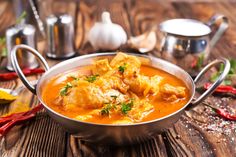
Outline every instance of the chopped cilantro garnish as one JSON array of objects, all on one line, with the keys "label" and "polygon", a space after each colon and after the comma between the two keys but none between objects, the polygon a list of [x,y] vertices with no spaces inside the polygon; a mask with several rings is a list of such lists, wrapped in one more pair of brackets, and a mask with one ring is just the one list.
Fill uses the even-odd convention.
[{"label": "chopped cilantro garnish", "polygon": [[69,81],[60,91],[60,95],[63,96],[65,96],[67,94],[68,90],[68,89],[73,87],[71,83]]},{"label": "chopped cilantro garnish", "polygon": [[109,96],[115,99],[117,99],[118,96],[114,95]]},{"label": "chopped cilantro garnish", "polygon": [[123,114],[127,114],[129,110],[130,111],[132,109],[133,105],[133,99],[130,99],[132,100],[128,103],[121,103],[121,111]]},{"label": "chopped cilantro garnish", "polygon": [[119,68],[118,66],[119,72],[124,73],[124,72],[126,68],[126,64],[125,62],[123,66],[119,66]]},{"label": "chopped cilantro garnish", "polygon": [[90,75],[92,76],[87,76],[86,79],[86,81],[90,82],[91,83],[92,83],[96,80],[99,75]]},{"label": "chopped cilantro garnish", "polygon": [[101,115],[109,115],[111,109],[116,109],[116,106],[112,104],[107,104],[106,106],[102,108],[101,113]]}]

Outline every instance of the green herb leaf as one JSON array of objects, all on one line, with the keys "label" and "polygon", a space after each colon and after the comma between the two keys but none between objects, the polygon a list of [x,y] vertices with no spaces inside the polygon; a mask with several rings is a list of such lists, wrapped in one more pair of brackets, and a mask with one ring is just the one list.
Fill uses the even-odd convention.
[{"label": "green herb leaf", "polygon": [[121,112],[126,115],[128,112],[129,111],[132,109],[133,105],[133,99],[130,99],[132,100],[128,103],[121,103]]},{"label": "green herb leaf", "polygon": [[197,68],[200,69],[201,69],[202,65],[203,67],[204,58],[204,54],[201,54],[198,59],[197,62]]},{"label": "green herb leaf", "polygon": [[[236,74],[236,60],[234,59],[230,59],[231,68],[230,69],[229,74]],[[223,69],[222,70],[223,72]]]},{"label": "green herb leaf", "polygon": [[92,83],[96,80],[99,75],[90,75],[92,76],[87,76],[86,81],[88,81],[88,82]]},{"label": "green herb leaf", "polygon": [[16,19],[16,24],[20,24],[23,19],[25,19],[27,14],[26,11],[23,11],[21,15]]},{"label": "green herb leaf", "polygon": [[223,82],[224,85],[231,85],[232,83],[232,81],[230,80],[225,79]]},{"label": "green herb leaf", "polygon": [[108,104],[104,107],[103,107],[101,111],[100,110],[101,115],[109,115],[110,114],[110,110],[115,109],[116,109],[116,106],[112,104],[108,103],[110,104]]},{"label": "green herb leaf", "polygon": [[123,66],[119,66],[119,68],[118,66],[119,72],[124,73],[124,72],[126,68],[126,62]]},{"label": "green herb leaf", "polygon": [[[227,76],[226,75],[226,79],[221,83],[224,85],[230,85],[232,84],[231,77],[235,75],[236,75],[236,60],[234,59],[230,59],[230,63],[231,65],[230,70]],[[223,71],[224,69],[224,65],[222,64],[220,64],[219,71],[215,73],[212,74],[210,78],[211,83],[212,82],[215,82],[220,75]]]},{"label": "green herb leaf", "polygon": [[118,98],[116,97],[118,96],[114,95],[109,96],[113,98],[116,100]]},{"label": "green herb leaf", "polygon": [[67,95],[68,91],[68,89],[72,88],[73,87],[71,83],[69,81],[66,85],[66,86],[63,87],[60,91],[60,95],[63,96]]}]

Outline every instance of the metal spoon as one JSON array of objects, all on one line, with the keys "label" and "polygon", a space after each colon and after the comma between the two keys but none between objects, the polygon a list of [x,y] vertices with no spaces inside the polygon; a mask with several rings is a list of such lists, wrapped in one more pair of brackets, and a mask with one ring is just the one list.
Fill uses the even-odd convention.
[{"label": "metal spoon", "polygon": [[[12,89],[0,88],[0,90],[8,93],[14,96],[20,95],[19,94],[24,88],[25,90],[25,86],[20,86],[20,87],[13,90]],[[34,85],[38,84],[37,83],[37,80],[35,80],[30,82]]]}]

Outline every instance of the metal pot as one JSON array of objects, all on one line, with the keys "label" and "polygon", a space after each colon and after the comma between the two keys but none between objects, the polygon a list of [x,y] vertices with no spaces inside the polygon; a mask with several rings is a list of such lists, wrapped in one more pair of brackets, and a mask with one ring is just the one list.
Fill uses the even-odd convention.
[{"label": "metal pot", "polygon": [[[188,73],[179,67],[173,64],[158,58],[136,54],[132,54],[137,56],[144,65],[148,65],[153,67],[161,69],[175,76],[180,79],[185,83],[189,90],[191,95],[190,100],[180,109],[164,117],[153,120],[147,122],[143,122],[134,124],[119,125],[109,124],[98,124],[86,122],[81,121],[69,118],[53,110],[43,101],[42,96],[42,91],[46,83],[52,78],[58,74],[60,74],[80,66],[88,65],[92,64],[94,60],[105,58],[112,58],[117,53],[103,53],[80,56],[75,58],[64,61],[54,66],[50,69],[45,60],[40,54],[40,53],[26,45],[18,45],[13,48],[11,55],[13,66],[19,77],[24,84],[32,93],[36,94],[41,103],[44,105],[45,109],[52,118],[70,133],[75,136],[86,141],[100,143],[105,144],[128,144],[142,141],[164,131],[175,123],[183,113],[187,109],[189,109],[195,106],[201,102],[214,91],[216,87],[220,85],[220,84],[226,76],[229,71],[230,67],[230,62],[226,59],[218,59],[212,62],[203,69],[199,74],[194,81]],[[27,50],[36,56],[40,60],[46,71],[38,81],[36,86],[30,84],[30,83],[23,74],[21,70],[17,61],[16,53],[18,49],[23,49]],[[193,101],[193,98],[195,94],[195,85],[205,73],[213,66],[220,63],[224,63],[224,70],[212,87],[206,91],[197,99]]]},{"label": "metal pot", "polygon": [[[165,21],[160,24],[160,30],[164,36],[161,41],[161,56],[162,58],[171,62],[181,67],[191,74],[191,75],[195,75],[196,71],[192,70],[193,63],[200,58],[207,60],[211,50],[226,30],[228,27],[228,18],[223,15],[218,14],[214,16],[205,24],[197,20],[189,19],[173,19]],[[219,27],[211,39],[210,37],[211,33],[211,28],[216,25],[219,21],[221,22]]]}]

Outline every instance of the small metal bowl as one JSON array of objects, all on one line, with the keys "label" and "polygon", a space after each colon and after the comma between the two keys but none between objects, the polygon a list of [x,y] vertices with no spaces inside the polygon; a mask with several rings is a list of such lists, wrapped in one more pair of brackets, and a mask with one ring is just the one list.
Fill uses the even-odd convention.
[{"label": "small metal bowl", "polygon": [[[63,73],[70,70],[80,66],[88,65],[92,64],[94,60],[105,58],[113,58],[117,53],[103,53],[80,56],[60,63],[49,69],[48,65],[42,56],[35,50],[25,45],[16,45],[12,51],[11,56],[13,66],[18,75],[27,88],[33,93],[36,94],[41,103],[43,104],[50,117],[51,117],[64,128],[70,133],[75,136],[86,141],[99,143],[100,144],[129,144],[142,141],[151,138],[152,136],[162,132],[173,125],[180,117],[186,109],[189,109],[195,106],[204,100],[208,95],[212,93],[217,86],[219,86],[228,73],[230,68],[230,64],[228,60],[224,59],[218,59],[212,62],[203,69],[199,74],[194,81],[188,73],[179,67],[173,64],[158,58],[136,54],[131,54],[139,58],[142,64],[148,65],[165,71],[175,76],[183,81],[188,88],[191,96],[188,102],[180,109],[166,116],[151,121],[132,124],[117,125],[113,124],[100,124],[85,122],[73,119],[65,116],[57,112],[52,109],[43,101],[42,96],[42,92],[45,85],[52,78],[58,74]],[[16,56],[16,51],[19,49],[26,49],[37,57],[42,63],[47,71],[46,71],[38,81],[36,87],[32,86],[25,77],[22,72],[18,64]],[[224,70],[212,87],[200,96],[197,100],[193,101],[193,99],[195,92],[195,85],[204,74],[206,72],[213,66],[220,63],[224,63]]]}]

